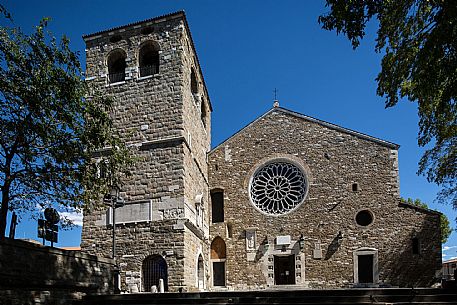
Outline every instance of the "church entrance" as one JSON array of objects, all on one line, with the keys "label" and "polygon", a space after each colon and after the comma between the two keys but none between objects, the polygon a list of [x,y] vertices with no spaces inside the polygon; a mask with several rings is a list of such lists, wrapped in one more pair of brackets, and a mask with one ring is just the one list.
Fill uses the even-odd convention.
[{"label": "church entrance", "polygon": [[274,267],[275,285],[282,285],[295,284],[295,255],[291,255],[287,256],[274,256]]},{"label": "church entrance", "polygon": [[371,255],[358,255],[358,275],[359,283],[372,283],[374,282],[373,275],[373,269],[374,255],[369,254]]}]

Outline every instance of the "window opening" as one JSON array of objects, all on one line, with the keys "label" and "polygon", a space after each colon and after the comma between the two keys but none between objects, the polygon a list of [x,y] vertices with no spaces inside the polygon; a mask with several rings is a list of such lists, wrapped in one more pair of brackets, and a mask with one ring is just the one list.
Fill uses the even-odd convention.
[{"label": "window opening", "polygon": [[211,199],[212,219],[212,223],[224,222],[224,194],[222,190],[217,190],[219,191],[215,191],[211,192]]},{"label": "window opening", "polygon": [[413,237],[415,238],[412,238],[412,250],[413,254],[420,254],[420,243],[418,238],[417,237]]},{"label": "window opening", "polygon": [[227,231],[227,236],[228,238],[232,238],[233,236],[233,228],[232,224],[228,223],[226,227]]},{"label": "window opening", "polygon": [[205,102],[202,98],[201,107],[201,120],[205,129],[206,129],[207,125],[206,127],[206,107]]},{"label": "window opening", "polygon": [[152,43],[148,43],[141,47],[139,54],[139,63],[140,77],[143,77],[159,73],[159,54],[157,49]]},{"label": "window opening", "polygon": [[108,58],[108,69],[109,79],[110,83],[114,83],[121,82],[125,80],[126,57],[124,52],[120,50],[117,50],[110,54]]},{"label": "window opening", "polygon": [[356,223],[361,226],[366,226],[370,225],[373,221],[373,215],[370,211],[366,210],[361,210],[363,211],[359,211],[356,216]]},{"label": "window opening", "polygon": [[196,74],[194,69],[192,67],[191,72],[191,91],[193,94],[197,94],[198,92],[198,86]]},{"label": "window opening", "polygon": [[352,190],[353,192],[357,192],[359,190],[358,185],[357,183],[353,183],[352,186]]}]

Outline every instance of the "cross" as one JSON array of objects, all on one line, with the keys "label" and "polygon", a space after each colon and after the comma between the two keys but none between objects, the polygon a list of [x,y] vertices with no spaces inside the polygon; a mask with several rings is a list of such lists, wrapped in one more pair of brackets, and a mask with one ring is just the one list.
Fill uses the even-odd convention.
[{"label": "cross", "polygon": [[278,90],[275,88],[273,92],[274,92],[274,100],[277,100],[277,94]]}]

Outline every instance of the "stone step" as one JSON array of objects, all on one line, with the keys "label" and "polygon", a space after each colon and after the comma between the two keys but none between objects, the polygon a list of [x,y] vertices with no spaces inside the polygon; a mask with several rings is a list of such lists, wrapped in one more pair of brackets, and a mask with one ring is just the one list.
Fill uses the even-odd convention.
[{"label": "stone step", "polygon": [[457,296],[456,291],[441,289],[337,289],[332,290],[266,291],[252,291],[232,292],[234,291],[214,292],[184,293],[172,293],[156,294],[146,293],[115,295],[91,296],[87,296],[82,304],[87,305],[141,305],[145,304],[152,305],[203,305],[212,304],[219,305],[223,304],[232,305],[237,305],[244,304],[249,305],[272,304],[285,305],[289,304],[300,305],[325,304],[342,304],[346,305],[353,304],[430,304],[457,304]]}]

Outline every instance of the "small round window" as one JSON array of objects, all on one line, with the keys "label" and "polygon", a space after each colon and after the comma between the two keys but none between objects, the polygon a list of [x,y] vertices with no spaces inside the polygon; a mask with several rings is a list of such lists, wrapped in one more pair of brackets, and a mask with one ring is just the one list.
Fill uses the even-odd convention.
[{"label": "small round window", "polygon": [[358,212],[355,219],[357,224],[361,226],[367,226],[373,223],[373,214],[368,210],[363,210]]},{"label": "small round window", "polygon": [[299,167],[290,163],[282,161],[277,161],[265,165],[257,170],[251,180],[250,187],[250,194],[251,200],[254,206],[261,211],[267,214],[274,215],[283,215],[295,209],[303,202],[307,192],[307,184],[306,177]]}]

